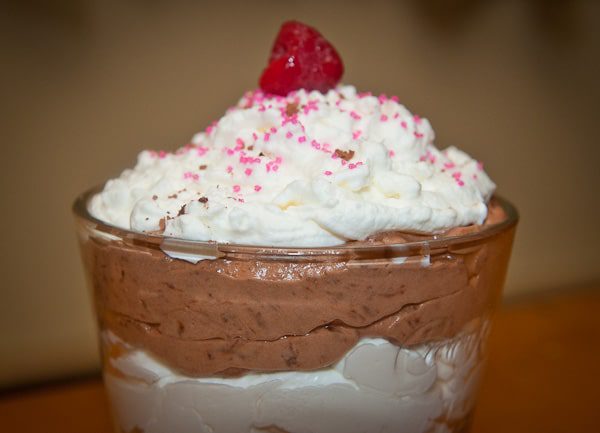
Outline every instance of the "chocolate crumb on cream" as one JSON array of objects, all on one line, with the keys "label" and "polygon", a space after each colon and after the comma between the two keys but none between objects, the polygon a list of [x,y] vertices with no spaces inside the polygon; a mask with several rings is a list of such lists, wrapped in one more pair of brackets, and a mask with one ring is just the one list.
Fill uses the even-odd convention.
[{"label": "chocolate crumb on cream", "polygon": [[349,150],[345,151],[339,149],[335,149],[334,155],[335,155],[342,159],[343,160],[348,161],[352,159],[354,155],[355,152],[353,150]]}]

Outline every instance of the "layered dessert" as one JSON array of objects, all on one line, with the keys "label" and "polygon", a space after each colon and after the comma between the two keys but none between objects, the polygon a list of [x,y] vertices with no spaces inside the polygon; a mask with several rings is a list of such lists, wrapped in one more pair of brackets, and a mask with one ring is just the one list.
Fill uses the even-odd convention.
[{"label": "layered dessert", "polygon": [[93,291],[102,341],[105,380],[119,432],[301,433],[306,432],[462,432],[468,429],[490,316],[501,292],[516,221],[513,208],[493,196],[495,187],[480,163],[455,147],[438,150],[429,121],[409,112],[395,96],[373,95],[339,83],[344,68],[336,51],[316,30],[293,21],[281,28],[259,88],[246,94],[218,120],[177,151],[142,151],[135,166],[78,201],[82,253]]}]

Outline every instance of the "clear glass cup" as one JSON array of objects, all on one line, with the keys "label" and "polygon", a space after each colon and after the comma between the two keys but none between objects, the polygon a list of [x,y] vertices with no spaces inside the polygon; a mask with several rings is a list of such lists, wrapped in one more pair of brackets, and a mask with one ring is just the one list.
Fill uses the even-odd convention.
[{"label": "clear glass cup", "polygon": [[175,433],[200,432],[222,433],[441,432],[468,432],[485,353],[484,348],[492,314],[500,299],[518,216],[513,206],[501,198],[496,199],[507,215],[501,222],[459,236],[431,237],[393,244],[361,243],[319,248],[273,248],[181,240],[119,229],[95,219],[87,211],[87,201],[98,191],[97,187],[79,196],[74,205],[79,242],[98,321],[105,383],[113,413],[115,432]]}]

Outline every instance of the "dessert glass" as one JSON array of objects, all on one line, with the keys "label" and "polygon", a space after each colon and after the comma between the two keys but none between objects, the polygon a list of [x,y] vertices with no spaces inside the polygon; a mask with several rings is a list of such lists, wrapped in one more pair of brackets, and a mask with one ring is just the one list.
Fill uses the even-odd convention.
[{"label": "dessert glass", "polygon": [[357,243],[321,248],[275,248],[191,241],[134,232],[107,225],[89,214],[86,203],[100,189],[94,188],[79,196],[73,206],[87,280],[92,291],[99,328],[104,380],[112,409],[115,432],[177,433],[192,432],[236,433],[371,432],[468,432],[485,354],[484,349],[492,315],[500,298],[518,217],[512,204],[497,198],[507,217],[500,222],[460,236],[430,237],[415,241],[391,244]]}]

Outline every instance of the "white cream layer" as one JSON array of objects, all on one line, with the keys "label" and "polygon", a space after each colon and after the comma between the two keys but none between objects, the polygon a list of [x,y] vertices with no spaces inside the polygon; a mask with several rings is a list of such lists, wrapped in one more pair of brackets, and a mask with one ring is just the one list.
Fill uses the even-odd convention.
[{"label": "white cream layer", "polygon": [[[479,335],[471,334],[443,344],[426,345],[410,350],[400,348],[382,339],[363,339],[338,363],[330,368],[312,372],[285,372],[247,375],[239,378],[190,378],[179,375],[140,351],[133,351],[123,357],[111,361],[115,367],[134,380],[124,380],[108,373],[105,378],[110,397],[120,426],[126,432],[140,427],[145,433],[164,433],[205,432],[216,433],[305,432],[320,433],[343,432],[347,433],[396,432],[412,433],[449,431],[447,425],[438,419],[460,420],[470,412],[473,402],[473,389],[479,377],[480,365]],[[111,341],[117,337],[105,334]]]}]

